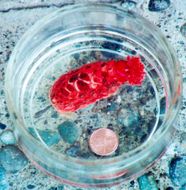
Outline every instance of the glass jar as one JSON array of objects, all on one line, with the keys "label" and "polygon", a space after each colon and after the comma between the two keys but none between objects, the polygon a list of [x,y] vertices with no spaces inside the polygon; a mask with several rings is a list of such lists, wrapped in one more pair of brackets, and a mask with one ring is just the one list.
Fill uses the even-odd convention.
[{"label": "glass jar", "polygon": [[[36,23],[22,38],[14,49],[7,67],[5,85],[8,108],[14,122],[16,138],[20,147],[31,161],[40,169],[64,183],[85,187],[102,187],[115,185],[134,178],[142,174],[163,154],[173,135],[174,129],[173,125],[180,106],[182,83],[179,63],[172,49],[164,37],[156,27],[136,13],[124,10],[114,5],[100,4],[80,4],[66,6],[58,11],[45,17]],[[76,113],[76,117],[65,118],[51,106],[48,94],[53,82],[66,72],[74,68],[92,61],[124,58],[128,56],[139,56],[145,67],[146,77],[143,86],[133,87],[124,85],[116,95],[107,100],[100,101],[93,105]],[[119,148],[113,155],[106,157],[97,156],[91,152],[87,144],[92,131],[103,126],[109,127],[116,131],[120,140]],[[78,130],[79,136],[74,143],[65,142],[59,134],[59,125],[66,120],[78,125],[73,130]]]}]

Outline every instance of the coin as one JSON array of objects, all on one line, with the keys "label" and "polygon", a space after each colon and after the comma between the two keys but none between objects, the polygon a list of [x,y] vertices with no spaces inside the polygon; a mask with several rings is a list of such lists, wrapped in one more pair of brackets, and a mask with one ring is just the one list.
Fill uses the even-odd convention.
[{"label": "coin", "polygon": [[110,129],[106,128],[101,128],[99,129],[94,131],[91,135],[89,141],[89,146],[94,153],[98,155],[105,156],[111,155],[111,154],[115,152],[118,146],[119,142],[118,137],[115,132]]}]

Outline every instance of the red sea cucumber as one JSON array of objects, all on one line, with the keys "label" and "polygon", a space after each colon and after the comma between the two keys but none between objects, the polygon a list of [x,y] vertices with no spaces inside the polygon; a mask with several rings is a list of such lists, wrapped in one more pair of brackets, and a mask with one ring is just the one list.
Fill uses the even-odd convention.
[{"label": "red sea cucumber", "polygon": [[145,76],[144,66],[141,61],[139,57],[132,57],[128,56],[125,60],[120,60],[98,61],[86,64],[74,70],[72,70],[58,78],[54,83],[50,90],[50,94],[49,94],[52,104],[58,111],[63,113],[68,112],[74,112],[82,108],[84,108],[91,104],[108,97],[116,93],[120,86],[126,83],[126,84],[134,86],[134,85],[138,86],[142,84]]}]

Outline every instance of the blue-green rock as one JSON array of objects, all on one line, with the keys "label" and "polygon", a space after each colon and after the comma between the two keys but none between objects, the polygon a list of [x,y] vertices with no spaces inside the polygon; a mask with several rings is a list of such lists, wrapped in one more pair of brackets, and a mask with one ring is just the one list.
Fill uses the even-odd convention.
[{"label": "blue-green rock", "polygon": [[1,166],[0,167],[0,181],[4,180],[5,178],[6,173],[5,169]]},{"label": "blue-green rock", "polygon": [[154,12],[158,12],[162,11],[166,9],[170,6],[170,0],[150,0],[149,3],[149,7],[148,5],[149,10]]},{"label": "blue-green rock", "polygon": [[[48,129],[46,130],[38,130],[38,132],[42,140],[49,146],[51,146],[58,143],[60,140],[60,135],[56,132],[52,131]],[[29,131],[32,135],[33,136],[36,138],[38,138],[36,133],[33,128],[29,128]]]},{"label": "blue-green rock", "polygon": [[181,156],[183,157],[177,157],[173,159],[172,160],[169,167],[169,172],[170,178],[174,184],[181,187],[182,186],[186,184],[186,156]]},{"label": "blue-green rock", "polygon": [[56,132],[51,132],[50,130],[46,130],[44,131],[39,131],[39,133],[44,142],[49,146],[51,146],[58,143],[60,139],[60,137],[58,133]]},{"label": "blue-green rock", "polygon": [[74,122],[68,121],[66,121],[64,122],[58,126],[58,131],[62,139],[66,142],[70,144],[72,144],[79,138],[80,134],[78,128],[76,127]]},{"label": "blue-green rock", "polygon": [[3,181],[4,182],[0,182],[0,190],[9,190],[9,186],[7,182]]},{"label": "blue-green rock", "polygon": [[140,177],[139,177],[137,181],[138,181],[139,186],[140,190],[158,190],[157,184],[156,183],[153,177],[153,176],[144,175]]},{"label": "blue-green rock", "polygon": [[186,184],[182,186],[179,190],[186,190]]},{"label": "blue-green rock", "polygon": [[0,149],[0,163],[4,168],[7,172],[14,173],[18,172],[18,171],[23,169],[28,163],[28,161],[27,159],[21,150],[20,150],[15,146],[9,145]]},{"label": "blue-green rock", "polygon": [[111,103],[111,104],[107,106],[107,111],[110,111],[108,112],[112,111],[116,111],[117,110],[117,106],[116,103],[112,102]]}]

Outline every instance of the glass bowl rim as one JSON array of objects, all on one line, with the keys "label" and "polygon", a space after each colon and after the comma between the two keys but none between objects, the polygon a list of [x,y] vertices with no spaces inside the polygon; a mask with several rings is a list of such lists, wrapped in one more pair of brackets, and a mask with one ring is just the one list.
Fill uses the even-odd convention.
[{"label": "glass bowl rim", "polygon": [[[150,26],[150,30],[155,30],[158,35],[162,40],[168,49],[173,59],[175,65],[179,74],[179,79],[174,81],[176,84],[176,88],[179,85],[181,93],[182,91],[182,84],[181,69],[173,50],[172,49],[166,39],[162,34],[159,29],[155,26],[149,21],[135,12],[129,11],[123,9],[117,5],[110,4],[104,3],[96,3],[92,4],[88,3],[81,3],[73,5],[67,5],[58,10],[53,13],[51,13],[38,21],[25,33],[19,41],[14,49],[9,61],[6,72],[5,81],[5,92],[9,111],[12,110],[11,102],[9,98],[8,88],[6,84],[8,79],[7,74],[8,76],[8,70],[14,62],[15,57],[19,54],[19,48],[25,44],[28,38],[29,38],[33,35],[33,31],[38,31],[38,29],[42,28],[45,24],[51,22],[54,17],[58,17],[67,12],[80,11],[86,9],[84,8],[90,9],[90,8],[94,9],[98,8],[106,8],[111,10],[112,12],[117,11],[121,13],[126,14],[133,15],[144,22],[146,25]],[[176,98],[179,102],[176,108],[176,110],[171,119],[165,123],[167,125],[165,130],[162,133],[161,129],[158,129],[156,139],[153,137],[151,144],[144,143],[135,149],[129,152],[116,157],[97,160],[89,160],[76,158],[68,156],[68,157],[60,154],[48,149],[39,143],[28,133],[21,123],[21,121],[19,121],[21,125],[17,128],[22,131],[24,138],[28,138],[30,142],[34,141],[33,142],[38,145],[38,150],[43,149],[48,156],[51,156],[51,153],[55,155],[59,163],[63,165],[63,160],[66,160],[66,162],[75,164],[80,165],[94,165],[95,163],[98,165],[108,164],[114,167],[115,163],[120,164],[127,165],[127,163],[131,163],[132,157],[135,162],[137,161],[140,155],[144,155],[153,147],[155,143],[165,135],[172,126],[171,125],[178,113],[179,109],[181,105],[181,96],[176,96]]]}]

